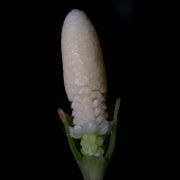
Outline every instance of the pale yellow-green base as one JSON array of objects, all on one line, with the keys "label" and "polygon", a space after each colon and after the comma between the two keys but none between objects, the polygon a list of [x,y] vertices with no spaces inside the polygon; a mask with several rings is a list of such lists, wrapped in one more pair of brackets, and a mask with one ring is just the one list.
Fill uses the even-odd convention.
[{"label": "pale yellow-green base", "polygon": [[104,151],[103,148],[103,143],[104,139],[103,139],[102,135],[92,134],[94,133],[87,133],[89,134],[84,134],[81,139],[81,142],[80,143],[82,148],[81,149],[82,154],[86,156],[99,156],[103,155]]}]

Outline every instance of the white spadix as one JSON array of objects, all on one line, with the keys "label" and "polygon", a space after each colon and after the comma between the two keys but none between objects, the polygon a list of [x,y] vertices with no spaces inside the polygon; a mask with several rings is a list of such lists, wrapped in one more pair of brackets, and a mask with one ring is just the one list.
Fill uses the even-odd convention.
[{"label": "white spadix", "polygon": [[107,134],[110,128],[110,123],[106,120],[107,116],[105,100],[106,96],[107,86],[105,70],[104,66],[102,53],[100,45],[97,34],[94,28],[89,19],[83,11],[77,10],[72,10],[66,17],[63,25],[61,45],[63,65],[64,79],[65,88],[68,98],[72,103],[71,107],[72,107],[73,122],[74,126],[70,128],[71,136],[75,138],[82,138],[86,134],[93,133],[97,135],[102,135]]}]

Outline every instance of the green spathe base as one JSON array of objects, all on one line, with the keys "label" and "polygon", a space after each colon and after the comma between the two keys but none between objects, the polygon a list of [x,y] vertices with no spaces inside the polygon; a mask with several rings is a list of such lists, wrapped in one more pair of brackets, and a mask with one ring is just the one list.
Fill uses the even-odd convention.
[{"label": "green spathe base", "polygon": [[120,104],[120,99],[117,99],[115,106],[114,112],[111,118],[110,119],[112,123],[112,127],[111,131],[109,135],[109,140],[106,152],[102,155],[98,156],[90,156],[81,154],[80,150],[78,150],[75,143],[73,138],[70,135],[69,131],[70,123],[72,120],[72,119],[68,114],[64,113],[62,109],[59,108],[58,110],[59,116],[63,123],[64,124],[66,133],[71,150],[76,161],[82,173],[84,180],[103,180],[107,167],[111,159],[115,148],[116,140],[117,129],[118,115]]},{"label": "green spathe base", "polygon": [[102,157],[98,157],[88,156],[90,157],[86,156],[88,157],[83,157],[79,163],[79,166],[81,170],[82,174],[84,178],[84,180],[103,180],[104,174],[105,174],[108,162]]}]

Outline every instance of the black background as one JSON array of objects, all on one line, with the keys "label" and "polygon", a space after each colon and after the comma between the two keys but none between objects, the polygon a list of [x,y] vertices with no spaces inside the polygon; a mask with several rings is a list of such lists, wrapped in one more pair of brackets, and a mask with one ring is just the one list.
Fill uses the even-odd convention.
[{"label": "black background", "polygon": [[157,3],[143,2],[131,0],[97,1],[82,1],[60,0],[58,1],[44,1],[42,2],[34,1],[30,3],[20,2],[9,2],[8,6],[9,46],[9,83],[8,108],[12,110],[7,115],[8,119],[7,142],[7,155],[6,160],[8,168],[22,168],[27,169],[29,177],[33,172],[30,169],[36,170],[40,177],[44,176],[50,179],[68,179],[73,177],[75,179],[81,179],[81,174],[71,154],[62,125],[57,114],[57,108],[62,107],[65,111],[70,113],[70,106],[64,90],[60,46],[61,30],[64,18],[70,10],[76,8],[85,11],[95,26],[101,42],[107,74],[108,82],[108,89],[107,104],[109,105],[115,102],[116,98],[121,97],[121,102],[120,117],[118,131],[117,145],[112,162],[109,167],[105,179],[158,179],[164,173],[163,166],[166,160],[164,156],[163,148],[165,137],[163,128],[166,102],[165,91],[165,84],[167,73],[162,56],[162,52],[163,46],[167,39],[163,35],[164,18],[164,14],[159,8]]}]

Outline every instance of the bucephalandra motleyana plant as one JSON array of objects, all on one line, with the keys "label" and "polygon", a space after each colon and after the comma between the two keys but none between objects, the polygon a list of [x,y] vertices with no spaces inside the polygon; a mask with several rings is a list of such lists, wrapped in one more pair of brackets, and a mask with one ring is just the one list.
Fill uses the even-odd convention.
[{"label": "bucephalandra motleyana plant", "polygon": [[[61,46],[63,66],[63,71],[65,88],[68,98],[71,103],[72,113],[72,117],[66,114],[60,109],[58,111],[61,119],[63,120],[71,149],[78,164],[82,172],[84,179],[89,180],[102,180],[108,163],[112,155],[115,145],[117,121],[117,114],[119,107],[120,101],[118,98],[116,105],[114,116],[112,121],[111,117],[108,118],[107,108],[105,102],[106,98],[107,86],[106,76],[102,53],[97,34],[94,27],[84,12],[76,9],[70,12],[66,17],[63,25],[62,32]],[[105,149],[104,140],[109,136],[109,143]],[[77,149],[75,141],[80,143],[81,150]]]}]

